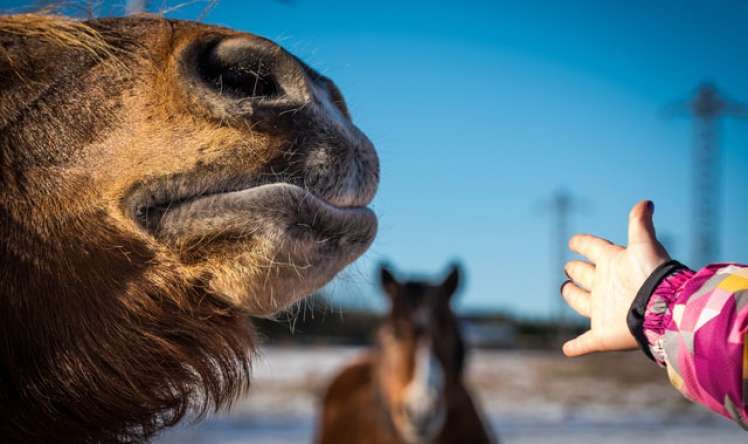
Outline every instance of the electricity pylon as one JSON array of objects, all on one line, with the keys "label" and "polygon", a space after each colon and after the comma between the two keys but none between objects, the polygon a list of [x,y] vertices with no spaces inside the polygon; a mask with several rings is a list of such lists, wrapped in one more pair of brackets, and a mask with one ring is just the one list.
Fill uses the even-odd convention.
[{"label": "electricity pylon", "polygon": [[550,199],[544,202],[543,209],[551,215],[552,223],[551,227],[552,233],[551,239],[555,249],[552,259],[553,273],[551,274],[553,285],[553,302],[551,306],[555,312],[552,316],[553,320],[561,327],[566,325],[568,309],[565,303],[558,293],[558,286],[565,278],[563,271],[565,265],[569,258],[568,241],[571,235],[570,228],[570,220],[572,213],[581,210],[582,206],[576,197],[565,189],[556,189]]},{"label": "electricity pylon", "polygon": [[740,118],[748,118],[748,108],[743,104],[729,100],[719,92],[714,84],[706,82],[700,85],[691,99],[670,105],[668,109],[669,115],[686,115],[694,118],[694,141],[691,157],[692,168],[691,189],[691,266],[698,267],[719,260],[721,195],[720,178],[720,119],[725,116]]}]

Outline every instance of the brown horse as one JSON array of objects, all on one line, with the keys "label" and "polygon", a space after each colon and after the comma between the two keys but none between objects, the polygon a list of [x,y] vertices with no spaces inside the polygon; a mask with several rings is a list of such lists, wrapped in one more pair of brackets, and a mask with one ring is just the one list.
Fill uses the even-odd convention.
[{"label": "brown horse", "polygon": [[360,359],[350,364],[335,377],[324,398],[322,416],[317,440],[318,444],[406,444],[489,443],[494,441],[462,381],[465,356],[465,348],[456,317],[450,306],[450,301],[458,286],[459,270],[455,265],[446,279],[439,286],[420,281],[399,282],[385,266],[381,270],[382,285],[391,302],[390,312],[378,332],[376,346]]}]

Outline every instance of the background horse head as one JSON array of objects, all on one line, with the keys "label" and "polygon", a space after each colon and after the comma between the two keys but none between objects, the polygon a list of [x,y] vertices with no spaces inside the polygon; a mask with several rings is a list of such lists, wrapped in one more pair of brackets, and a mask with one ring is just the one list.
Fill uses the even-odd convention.
[{"label": "background horse head", "polygon": [[465,356],[465,348],[456,317],[449,304],[459,285],[460,271],[458,265],[453,265],[447,276],[442,282],[434,284],[422,281],[399,282],[387,266],[381,268],[381,283],[391,303],[390,310],[377,335],[380,352],[380,363],[376,377],[380,387],[381,395],[393,424],[405,441],[414,443],[429,442],[440,433],[445,424],[451,387],[460,384]]}]

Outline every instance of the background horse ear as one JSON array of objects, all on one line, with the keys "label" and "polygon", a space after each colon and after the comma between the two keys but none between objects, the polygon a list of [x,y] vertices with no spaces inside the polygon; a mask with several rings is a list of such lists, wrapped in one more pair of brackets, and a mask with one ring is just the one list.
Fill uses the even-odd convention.
[{"label": "background horse ear", "polygon": [[460,282],[461,268],[460,264],[455,262],[451,265],[449,274],[443,282],[442,281],[441,287],[445,296],[449,299],[455,294],[459,286]]},{"label": "background horse ear", "polygon": [[389,298],[394,298],[397,294],[397,290],[400,285],[396,278],[395,278],[390,266],[387,264],[380,264],[380,278],[382,287],[386,293],[391,297]]}]

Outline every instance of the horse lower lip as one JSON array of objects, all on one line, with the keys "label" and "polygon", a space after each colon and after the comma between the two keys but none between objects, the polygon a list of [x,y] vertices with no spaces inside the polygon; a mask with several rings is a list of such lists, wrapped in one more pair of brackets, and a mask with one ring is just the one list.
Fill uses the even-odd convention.
[{"label": "horse lower lip", "polygon": [[309,233],[327,238],[345,239],[352,241],[370,242],[376,231],[376,217],[372,211],[365,207],[339,207],[297,186],[283,183],[255,187],[239,191],[217,194],[195,199],[166,210],[158,219],[156,226],[151,228],[158,237],[167,237],[202,236],[233,228],[248,233],[252,230],[260,230],[287,226],[304,227],[299,233]]},{"label": "horse lower lip", "polygon": [[[163,222],[163,218],[166,213],[178,208],[203,200],[212,200],[219,199],[223,196],[231,196],[240,193],[251,193],[256,189],[261,189],[275,186],[282,187],[286,187],[301,188],[284,182],[278,182],[262,185],[253,186],[230,191],[216,192],[183,199],[178,199],[164,203],[147,203],[136,206],[132,211],[133,217],[138,223],[149,231],[153,231]],[[320,196],[315,194],[311,191],[305,189],[305,192],[331,207],[343,211],[357,211],[368,210],[367,206],[368,202],[361,199],[357,196],[346,196],[342,197],[334,196]]]},{"label": "horse lower lip", "polygon": [[320,196],[321,199],[327,203],[338,208],[345,209],[365,208],[370,202],[365,196],[355,195],[347,195],[345,196],[333,196],[335,197]]}]

